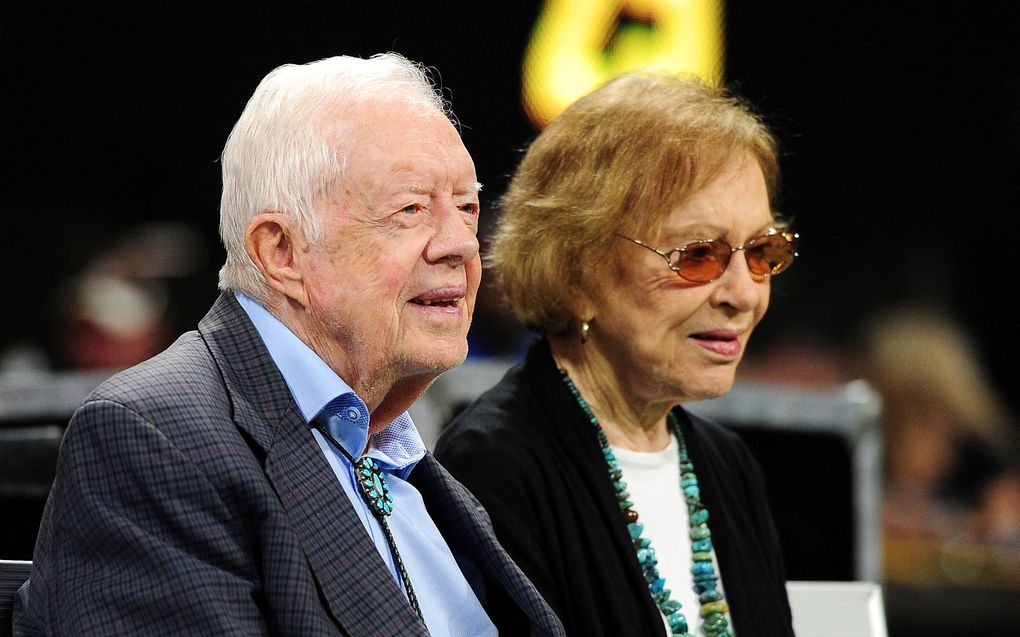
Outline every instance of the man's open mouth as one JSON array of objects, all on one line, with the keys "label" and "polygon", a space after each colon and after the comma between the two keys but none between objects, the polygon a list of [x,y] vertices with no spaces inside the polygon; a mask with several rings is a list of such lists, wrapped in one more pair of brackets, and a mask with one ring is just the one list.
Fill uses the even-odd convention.
[{"label": "man's open mouth", "polygon": [[459,302],[460,298],[438,299],[423,299],[418,298],[410,300],[411,302],[419,305],[428,306],[451,307],[456,306]]}]

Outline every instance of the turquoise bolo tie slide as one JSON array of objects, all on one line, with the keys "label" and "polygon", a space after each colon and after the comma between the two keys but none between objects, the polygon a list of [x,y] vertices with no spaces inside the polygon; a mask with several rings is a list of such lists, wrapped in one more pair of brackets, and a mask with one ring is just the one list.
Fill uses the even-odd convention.
[{"label": "turquoise bolo tie slide", "polygon": [[380,466],[368,457],[363,457],[356,462],[356,475],[359,487],[366,502],[370,507],[374,515],[381,518],[389,515],[393,509],[393,500],[389,489]]}]

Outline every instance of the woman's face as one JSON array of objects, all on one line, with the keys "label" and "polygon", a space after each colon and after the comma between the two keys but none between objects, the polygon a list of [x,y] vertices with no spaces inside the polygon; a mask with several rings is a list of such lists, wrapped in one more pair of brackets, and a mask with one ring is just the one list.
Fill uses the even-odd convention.
[{"label": "woman's face", "polygon": [[[596,284],[588,348],[595,347],[608,364],[626,396],[652,403],[674,403],[716,397],[729,391],[752,330],[767,311],[770,293],[770,279],[752,276],[742,251],[734,252],[726,271],[713,282],[698,284],[686,281],[669,269],[663,257],[622,238],[616,245],[615,265],[607,279]],[[670,211],[658,237],[635,237],[664,252],[697,240],[722,239],[736,248],[767,232],[773,222],[764,178],[758,164],[747,155],[740,155],[729,161],[718,177]]]}]

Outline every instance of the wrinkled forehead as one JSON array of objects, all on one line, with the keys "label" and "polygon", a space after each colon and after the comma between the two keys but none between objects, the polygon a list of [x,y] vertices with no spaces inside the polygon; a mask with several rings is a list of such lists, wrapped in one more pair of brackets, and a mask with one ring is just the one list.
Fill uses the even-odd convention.
[{"label": "wrinkled forehead", "polygon": [[364,195],[379,195],[378,189],[391,190],[398,187],[405,190],[429,192],[438,189],[457,192],[477,192],[478,187],[473,162],[456,129],[445,115],[433,108],[414,109],[398,102],[381,104],[348,117],[337,119],[327,124],[327,141],[338,160],[347,191],[360,191]]}]

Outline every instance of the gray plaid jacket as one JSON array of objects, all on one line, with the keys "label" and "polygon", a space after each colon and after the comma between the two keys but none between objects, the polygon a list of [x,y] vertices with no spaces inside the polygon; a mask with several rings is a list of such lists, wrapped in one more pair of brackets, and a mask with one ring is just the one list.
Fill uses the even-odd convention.
[{"label": "gray plaid jacket", "polygon": [[[57,472],[42,521],[29,582],[20,590],[15,611],[15,634],[80,635],[424,635],[424,630],[381,558],[318,447],[253,325],[231,294],[222,294],[195,331],[183,335],[165,352],[104,382],[76,411],[64,436]],[[497,541],[488,517],[477,500],[428,454],[411,475],[449,546],[472,561],[485,577],[490,595],[501,596],[524,615],[533,635],[563,635],[562,624]]]}]

